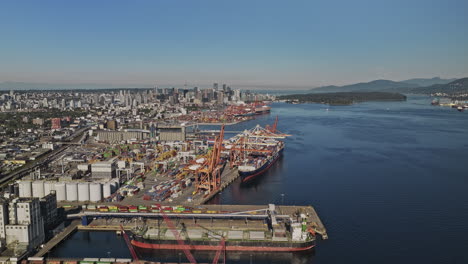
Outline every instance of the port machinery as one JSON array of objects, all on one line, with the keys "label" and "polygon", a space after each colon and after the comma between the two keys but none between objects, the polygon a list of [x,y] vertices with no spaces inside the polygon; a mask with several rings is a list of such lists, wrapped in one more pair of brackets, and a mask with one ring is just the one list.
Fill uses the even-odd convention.
[{"label": "port machinery", "polygon": [[221,184],[221,175],[224,164],[221,161],[221,151],[223,150],[224,130],[225,126],[222,125],[218,136],[215,138],[213,148],[202,158],[191,162],[193,163],[186,168],[192,171],[196,175],[195,182],[196,192],[204,192],[211,193],[219,189]]},{"label": "port machinery", "polygon": [[278,116],[277,116],[273,125],[266,125],[264,128],[259,125],[249,130],[246,130],[230,139],[229,143],[225,144],[225,149],[230,151],[230,166],[232,167],[241,165],[248,153],[270,153],[273,151],[264,147],[275,146],[278,142],[271,142],[271,140],[279,139],[283,139],[289,136],[288,134],[282,133],[277,129],[278,121]]}]

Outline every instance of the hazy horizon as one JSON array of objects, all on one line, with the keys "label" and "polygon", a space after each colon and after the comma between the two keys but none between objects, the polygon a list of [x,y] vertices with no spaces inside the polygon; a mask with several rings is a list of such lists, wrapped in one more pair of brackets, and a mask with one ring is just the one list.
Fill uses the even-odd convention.
[{"label": "hazy horizon", "polygon": [[[157,86],[159,88],[168,88],[172,87],[179,88],[183,88],[186,86],[188,90],[194,87],[205,88],[211,88],[214,84],[192,84],[188,82],[180,84],[160,84],[156,85],[146,84],[134,84],[128,85],[110,84],[88,83],[52,83],[20,82],[0,81],[0,90],[4,91],[8,90],[7,85],[10,84],[13,90],[42,89],[52,89],[50,90],[63,89],[65,90],[74,89],[132,89],[153,88]],[[348,83],[340,85],[332,84],[328,84],[321,86],[305,86],[283,85],[254,85],[242,84],[234,85],[226,83],[226,85],[231,87],[234,89],[240,89],[244,90],[248,89],[257,90],[308,90],[330,85],[342,86],[360,83],[365,83],[377,80],[384,80],[382,79],[373,79],[371,80],[361,81],[354,83]],[[425,79],[439,78],[444,79],[455,79],[466,78],[463,77],[443,78],[439,76],[433,77],[418,77],[402,80],[390,80],[397,82],[420,78]],[[28,88],[35,85],[39,88]],[[224,82],[218,82],[220,87]],[[15,85],[25,85],[25,87],[17,86]]]},{"label": "hazy horizon", "polygon": [[0,82],[18,82],[123,87],[184,86],[210,87],[214,82],[225,83],[236,88],[307,89],[329,85],[343,85],[380,79],[397,81],[415,78],[460,78],[468,76],[468,36],[465,32],[468,22],[465,12],[468,8],[468,2],[455,0],[409,1],[398,0],[394,1],[365,0],[353,1],[238,1],[232,2],[210,1],[89,1],[66,2],[56,0],[30,1],[5,1],[1,3],[0,30],[1,37]]}]

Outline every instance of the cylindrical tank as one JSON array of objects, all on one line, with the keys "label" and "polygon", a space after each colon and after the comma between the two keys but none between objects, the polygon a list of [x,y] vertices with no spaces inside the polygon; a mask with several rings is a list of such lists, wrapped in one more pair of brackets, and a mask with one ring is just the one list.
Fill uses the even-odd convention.
[{"label": "cylindrical tank", "polygon": [[22,197],[31,197],[32,195],[32,182],[30,181],[20,181],[19,184],[19,196]]},{"label": "cylindrical tank", "polygon": [[101,200],[102,198],[102,188],[100,183],[92,183],[90,184],[89,185],[90,195],[90,199],[89,200],[93,202],[97,202]]},{"label": "cylindrical tank", "polygon": [[76,182],[67,182],[66,185],[66,191],[67,201],[77,201],[78,199],[78,186]]},{"label": "cylindrical tank", "polygon": [[44,183],[43,181],[37,180],[33,182],[32,183],[32,196],[34,197],[41,198],[45,196]]},{"label": "cylindrical tank", "polygon": [[110,182],[106,182],[104,183],[103,184],[103,197],[105,198],[109,197],[112,193],[111,187],[111,183]]},{"label": "cylindrical tank", "polygon": [[57,201],[66,201],[67,199],[66,184],[62,182],[58,182],[54,184],[54,186],[56,191]]},{"label": "cylindrical tank", "polygon": [[51,181],[45,181],[44,184],[44,194],[47,195],[51,193],[51,191],[54,191],[55,189],[55,182]]},{"label": "cylindrical tank", "polygon": [[78,184],[78,201],[88,201],[90,200],[90,196],[89,183],[85,182]]}]

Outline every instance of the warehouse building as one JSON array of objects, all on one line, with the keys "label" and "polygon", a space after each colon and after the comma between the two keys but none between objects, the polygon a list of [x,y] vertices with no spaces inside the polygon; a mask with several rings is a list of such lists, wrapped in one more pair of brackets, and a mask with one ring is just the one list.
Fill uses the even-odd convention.
[{"label": "warehouse building", "polygon": [[124,141],[139,140],[141,140],[149,138],[150,132],[149,130],[131,129],[127,129],[129,130],[119,131],[98,131],[96,132],[97,138],[98,141],[102,142],[106,142],[112,144],[120,143]]},{"label": "warehouse building", "polygon": [[92,178],[97,179],[110,179],[115,177],[116,175],[117,163],[114,159],[113,161],[99,162],[95,163],[91,165],[91,172]]},{"label": "warehouse building", "polygon": [[185,141],[186,139],[186,127],[178,124],[158,124],[157,129],[159,133],[159,140],[164,141]]}]

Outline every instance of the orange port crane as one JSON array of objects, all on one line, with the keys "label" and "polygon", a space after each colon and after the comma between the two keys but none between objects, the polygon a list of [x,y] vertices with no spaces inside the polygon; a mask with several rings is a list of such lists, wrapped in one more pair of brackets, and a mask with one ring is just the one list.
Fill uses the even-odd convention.
[{"label": "orange port crane", "polygon": [[223,147],[224,131],[224,125],[222,125],[219,135],[215,139],[214,145],[209,155],[201,166],[195,172],[198,177],[196,184],[197,191],[205,190],[211,193],[212,191],[216,190],[220,187],[221,181],[221,174],[222,166],[220,163],[221,151]]},{"label": "orange port crane", "polygon": [[265,126],[265,128],[269,131],[273,133],[276,133],[277,131],[278,117],[277,115],[274,123],[272,126],[268,125]]}]

